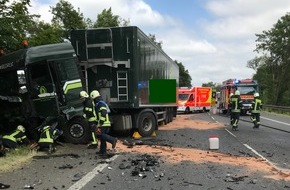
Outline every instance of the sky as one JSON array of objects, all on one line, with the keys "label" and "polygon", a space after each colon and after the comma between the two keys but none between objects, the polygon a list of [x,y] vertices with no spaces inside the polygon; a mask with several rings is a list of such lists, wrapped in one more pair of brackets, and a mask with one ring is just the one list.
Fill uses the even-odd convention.
[{"label": "sky", "polygon": [[[200,86],[204,83],[212,82],[220,85],[223,81],[231,78],[238,79],[252,78],[255,73],[253,69],[247,67],[247,62],[252,59],[258,54],[254,51],[256,47],[256,34],[260,34],[273,28],[279,19],[290,11],[290,0],[180,0],[78,0],[68,0],[76,10],[79,9],[85,18],[91,18],[94,22],[102,10],[111,8],[113,14],[130,21],[130,25],[139,27],[146,35],[154,34],[158,42],[161,41],[163,50],[174,60],[181,62],[189,73],[192,79],[192,86]],[[50,22],[52,16],[49,11],[51,6],[55,6],[58,0],[31,0],[31,5],[30,12],[40,14],[43,21]]]}]

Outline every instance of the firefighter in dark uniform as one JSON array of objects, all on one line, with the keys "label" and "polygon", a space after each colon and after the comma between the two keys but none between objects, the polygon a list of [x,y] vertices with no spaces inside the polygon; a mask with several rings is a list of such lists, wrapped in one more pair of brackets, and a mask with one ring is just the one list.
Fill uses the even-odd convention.
[{"label": "firefighter in dark uniform", "polygon": [[253,128],[259,128],[260,124],[260,114],[262,107],[262,102],[259,96],[259,93],[255,93],[254,95],[254,99],[251,105],[251,119],[254,125]]},{"label": "firefighter in dark uniform", "polygon": [[23,144],[28,144],[29,142],[29,141],[25,133],[25,129],[22,125],[18,125],[16,130],[12,133],[8,135],[4,135],[2,138],[2,142],[4,147],[7,148],[15,149],[16,148]]},{"label": "firefighter in dark uniform", "polygon": [[40,137],[38,141],[38,150],[41,151],[45,151],[47,150],[49,154],[55,151],[55,141],[61,134],[62,136],[62,132],[57,129],[55,129],[49,125],[47,125],[41,128],[41,132]]},{"label": "firefighter in dark uniform", "polygon": [[228,111],[230,115],[231,126],[233,123],[233,119],[231,109],[232,105],[231,104],[231,98],[233,95],[233,93],[230,93],[229,98],[228,107]]},{"label": "firefighter in dark uniform", "polygon": [[107,155],[107,146],[106,142],[108,142],[112,144],[112,149],[115,149],[117,141],[117,138],[113,137],[109,135],[111,124],[108,113],[108,107],[106,103],[102,100],[100,93],[96,90],[93,90],[90,95],[95,105],[95,111],[97,118],[98,124],[98,128],[97,130],[98,136],[100,139],[101,144],[100,145],[100,151],[96,153],[105,156]]},{"label": "firefighter in dark uniform", "polygon": [[86,91],[81,91],[80,94],[80,98],[82,102],[84,107],[83,108],[84,116],[87,120],[90,128],[91,134],[92,139],[91,137],[92,142],[88,145],[88,148],[97,148],[98,146],[98,142],[96,130],[97,128],[97,120],[95,112],[94,107],[93,101],[89,98],[89,96]]},{"label": "firefighter in dark uniform", "polygon": [[232,118],[230,119],[232,119],[231,123],[232,127],[233,130],[237,130],[238,126],[239,119],[240,115],[240,111],[241,103],[240,93],[237,89],[234,94],[234,95],[231,96],[231,114]]}]

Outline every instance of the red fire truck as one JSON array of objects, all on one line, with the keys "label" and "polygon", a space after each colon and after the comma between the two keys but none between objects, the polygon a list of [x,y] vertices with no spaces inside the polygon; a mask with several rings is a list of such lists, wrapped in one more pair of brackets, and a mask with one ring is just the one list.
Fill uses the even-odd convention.
[{"label": "red fire truck", "polygon": [[246,114],[250,109],[252,100],[254,99],[254,93],[259,91],[258,90],[258,84],[256,80],[250,79],[240,79],[242,80],[234,79],[229,79],[225,81],[223,81],[220,96],[219,109],[225,114],[227,113],[231,110],[228,106],[230,95],[230,93],[235,93],[236,90],[240,91],[240,95],[242,102],[241,114]]},{"label": "red fire truck", "polygon": [[178,107],[177,112],[181,113],[200,112],[208,111],[211,109],[212,99],[212,89],[209,87],[194,87],[190,88],[186,87],[182,87],[178,89]]}]

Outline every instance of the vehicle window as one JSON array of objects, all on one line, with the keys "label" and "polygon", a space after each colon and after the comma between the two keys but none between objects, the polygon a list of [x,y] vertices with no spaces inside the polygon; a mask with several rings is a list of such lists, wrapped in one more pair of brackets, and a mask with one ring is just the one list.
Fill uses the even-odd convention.
[{"label": "vehicle window", "polygon": [[179,94],[178,97],[179,100],[187,100],[188,98],[188,94]]},{"label": "vehicle window", "polygon": [[192,94],[191,94],[189,98],[189,101],[194,101],[194,98]]},{"label": "vehicle window", "polygon": [[48,66],[45,61],[42,63],[38,63],[30,66],[31,79],[32,83],[32,89],[35,94],[35,95],[47,93],[53,93],[53,86],[50,75],[49,71]]},{"label": "vehicle window", "polygon": [[256,91],[257,90],[253,87],[249,86],[241,86],[243,87],[239,87],[236,89],[240,91],[240,95],[241,94],[253,95]]},{"label": "vehicle window", "polygon": [[18,82],[17,71],[15,70],[11,70],[13,71],[5,72],[0,74],[0,95],[5,96],[13,96],[17,95],[19,87]]},{"label": "vehicle window", "polygon": [[78,79],[79,77],[79,75],[77,67],[75,63],[75,59],[62,59],[64,60],[59,60],[55,61],[57,68],[57,69],[59,72],[60,79],[63,85],[66,81],[71,80]]}]

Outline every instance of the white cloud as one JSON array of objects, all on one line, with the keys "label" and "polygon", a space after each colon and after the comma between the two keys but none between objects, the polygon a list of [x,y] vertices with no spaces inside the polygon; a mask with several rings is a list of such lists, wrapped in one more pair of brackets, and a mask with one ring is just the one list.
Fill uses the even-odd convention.
[{"label": "white cloud", "polygon": [[[199,20],[198,25],[192,26],[181,19],[173,16],[169,12],[165,14],[153,8],[143,0],[99,0],[95,1],[91,0],[71,0],[69,1],[76,9],[79,8],[86,18],[96,19],[98,14],[103,10],[111,7],[113,14],[118,15],[125,20],[129,19],[131,25],[136,25],[147,34],[155,34],[157,41],[163,41],[162,47],[171,58],[183,63],[185,67],[191,75],[192,79],[192,84],[196,86],[203,83],[212,82],[219,83],[229,78],[250,78],[254,74],[253,70],[246,67],[248,61],[256,56],[253,51],[255,48],[256,33],[260,33],[264,30],[269,30],[277,21],[280,17],[285,15],[290,9],[290,1],[288,0],[219,0],[211,0],[203,1],[206,9],[201,11],[204,15],[193,19]],[[45,21],[52,17],[48,12],[49,6],[54,6],[58,1],[54,0],[46,4],[36,3],[41,0],[33,0],[33,10],[37,13],[42,14]],[[181,1],[186,6],[187,1]],[[175,11],[184,11],[179,9]]]}]

